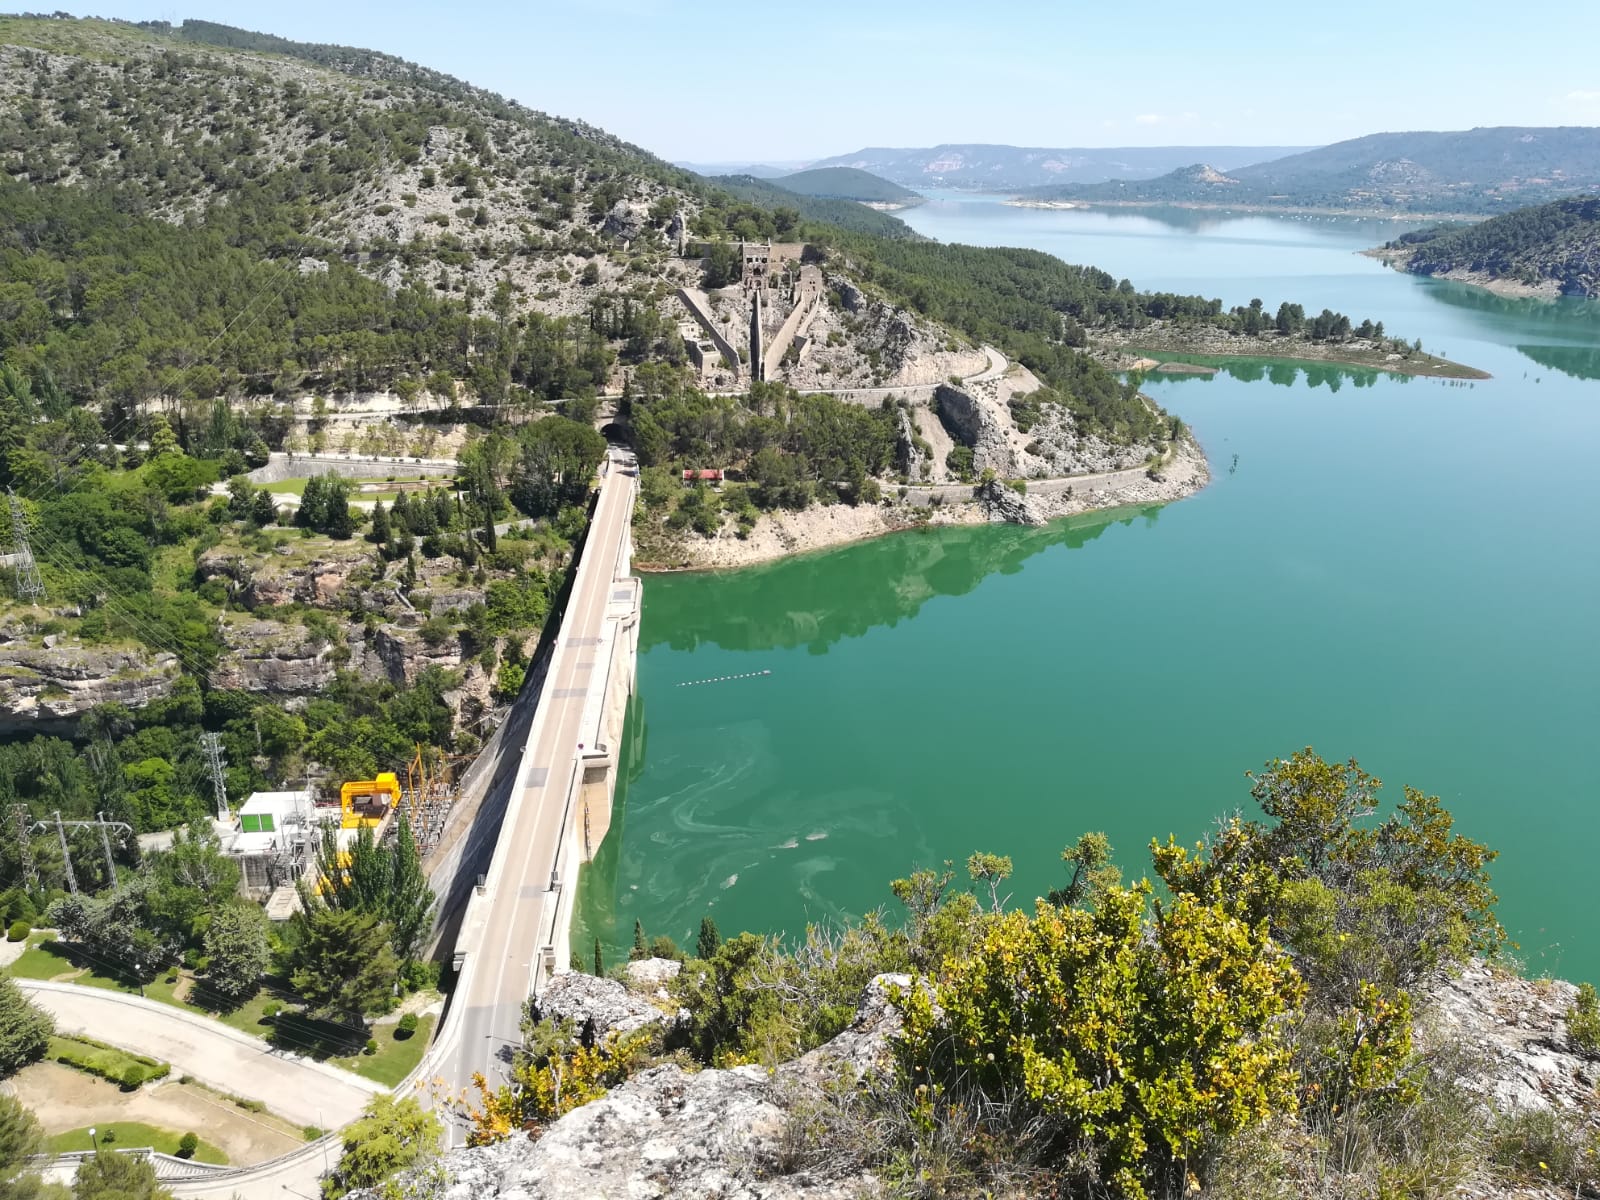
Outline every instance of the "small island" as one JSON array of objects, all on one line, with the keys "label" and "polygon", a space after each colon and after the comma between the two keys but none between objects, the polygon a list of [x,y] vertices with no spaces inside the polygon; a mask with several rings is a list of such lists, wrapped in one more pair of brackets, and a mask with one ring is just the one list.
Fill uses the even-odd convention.
[{"label": "small island", "polygon": [[1367,253],[1410,273],[1468,283],[1504,295],[1554,299],[1559,296],[1600,297],[1600,196],[1579,196],[1521,209],[1466,227],[1443,225],[1413,231]]},{"label": "small island", "polygon": [[1090,343],[1096,358],[1116,370],[1204,370],[1191,364],[1170,364],[1162,360],[1173,354],[1223,362],[1232,359],[1263,358],[1312,363],[1327,363],[1411,376],[1473,380],[1491,378],[1488,372],[1425,352],[1419,339],[1408,341],[1387,334],[1381,321],[1363,320],[1358,323],[1346,315],[1327,309],[1309,317],[1301,304],[1282,302],[1274,313],[1254,298],[1250,304],[1222,312],[1218,301],[1210,314],[1173,314],[1131,326],[1106,326],[1095,330]]}]

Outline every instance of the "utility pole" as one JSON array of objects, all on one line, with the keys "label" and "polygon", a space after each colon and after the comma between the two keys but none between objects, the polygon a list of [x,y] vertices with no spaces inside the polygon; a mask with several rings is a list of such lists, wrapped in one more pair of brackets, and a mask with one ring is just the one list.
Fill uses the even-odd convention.
[{"label": "utility pole", "polygon": [[65,832],[65,827],[59,809],[54,814],[57,833],[63,856],[63,865],[70,892],[75,895],[78,891],[75,875],[71,862],[70,851]]},{"label": "utility pole", "polygon": [[227,817],[227,797],[224,773],[225,763],[219,733],[207,732],[201,735],[202,746],[206,756],[208,769],[213,785],[218,821],[225,821]]},{"label": "utility pole", "polygon": [[42,600],[45,594],[44,584],[38,570],[27,534],[26,519],[20,501],[9,486],[7,490],[16,560],[16,593],[18,598],[33,604]]},{"label": "utility pole", "polygon": [[21,803],[13,805],[11,810],[17,846],[19,851],[20,869],[29,889],[35,889],[38,883],[36,867],[33,858],[31,840],[32,819],[27,806]]},{"label": "utility pole", "polygon": [[108,831],[111,823],[105,817],[104,812],[97,812],[96,816],[106,862],[107,872],[107,878],[114,893],[119,887],[119,881],[112,852]]}]

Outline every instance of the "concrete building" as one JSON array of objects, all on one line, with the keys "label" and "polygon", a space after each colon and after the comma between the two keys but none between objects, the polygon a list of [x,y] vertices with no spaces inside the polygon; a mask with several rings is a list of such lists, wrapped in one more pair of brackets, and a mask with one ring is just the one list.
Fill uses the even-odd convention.
[{"label": "concrete building", "polygon": [[[303,875],[315,857],[315,848],[324,823],[338,827],[341,815],[339,808],[316,806],[311,791],[253,792],[238,810],[232,823],[217,828],[224,852],[239,862],[241,869],[241,892],[250,899],[264,902],[277,888],[290,886]],[[342,840],[353,840],[355,830],[348,831],[349,837]]]}]

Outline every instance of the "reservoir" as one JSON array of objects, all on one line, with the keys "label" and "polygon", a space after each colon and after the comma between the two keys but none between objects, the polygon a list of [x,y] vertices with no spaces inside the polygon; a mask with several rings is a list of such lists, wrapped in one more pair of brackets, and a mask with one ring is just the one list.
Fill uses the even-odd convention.
[{"label": "reservoir", "polygon": [[998,526],[913,532],[733,573],[649,577],[645,586],[638,687],[615,823],[583,880],[574,947],[602,939],[610,963],[625,955],[636,921],[689,947],[706,913],[724,933],[795,931],[888,905],[890,879],[983,849],[1013,857],[1013,902],[1025,902],[1064,879],[1058,851],[1087,829],[1107,832],[1127,876],[1146,874],[1152,837],[1191,843],[1236,808],[1253,815],[1244,772],[1309,744],[1326,758],[1358,757],[1397,802],[1406,783],[1444,798],[1462,832],[1501,851],[1492,869],[1505,922],[1530,973],[1600,979],[1600,925],[1592,917],[1600,819],[1600,504],[1594,460],[1600,436],[1600,303],[1504,299],[1463,285],[1409,277],[1356,253],[1414,224],[1184,212],[1024,210],[982,196],[935,194],[905,220],[940,241],[1030,246],[1131,279],[1139,288],[1338,310],[1494,375],[1470,385],[1270,362],[1243,362],[1213,377],[1151,377],[1144,390],[1191,425],[1210,458],[1214,482],[1196,497],[1162,508],[1126,509],[1037,528]]}]

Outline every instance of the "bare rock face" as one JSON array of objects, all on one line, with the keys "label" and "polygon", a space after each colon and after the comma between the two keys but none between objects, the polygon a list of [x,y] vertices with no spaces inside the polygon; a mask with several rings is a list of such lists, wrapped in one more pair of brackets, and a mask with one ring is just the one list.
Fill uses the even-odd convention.
[{"label": "bare rock face", "polygon": [[623,983],[578,972],[567,972],[556,976],[534,1002],[533,1011],[537,1019],[570,1020],[581,1028],[587,1027],[596,1039],[604,1039],[609,1033],[626,1034],[653,1024],[662,1025],[669,1020],[668,1014],[646,999],[630,992]]},{"label": "bare rock face", "polygon": [[604,227],[606,233],[621,240],[631,241],[637,238],[647,226],[647,213],[643,206],[632,204],[625,200],[618,200],[605,218]]},{"label": "bare rock face", "polygon": [[330,647],[301,626],[261,620],[228,628],[229,651],[219,659],[211,684],[219,688],[270,692],[286,695],[307,695],[317,692],[333,680],[336,669],[328,654]]},{"label": "bare rock face", "polygon": [[[889,1002],[890,988],[910,986],[909,976],[874,978],[850,1028],[825,1045],[778,1069],[775,1077],[757,1066],[689,1073],[671,1064],[640,1073],[602,1098],[566,1115],[533,1141],[518,1137],[493,1146],[450,1153],[437,1165],[399,1181],[405,1200],[664,1200],[678,1197],[711,1200],[858,1200],[883,1194],[875,1178],[865,1174],[838,1181],[785,1170],[784,1139],[790,1098],[805,1094],[845,1065],[860,1073],[887,1067],[891,1035],[899,1030],[899,1018]],[[547,1004],[553,992],[574,1011],[592,1014],[626,994],[621,984],[582,975],[558,976],[540,1001]]]},{"label": "bare rock face", "polygon": [[660,988],[681,973],[683,964],[675,959],[650,957],[645,959],[630,961],[625,969],[630,985],[641,988],[650,989]]},{"label": "bare rock face", "polygon": [[976,496],[984,506],[988,518],[991,522],[1018,524],[1043,524],[1043,518],[1036,513],[1024,494],[1020,494],[996,478],[978,486]]},{"label": "bare rock face", "polygon": [[1600,1063],[1576,1050],[1568,1037],[1565,1016],[1577,993],[1574,985],[1560,980],[1524,980],[1476,961],[1441,987],[1435,997],[1434,1025],[1427,1036],[1472,1048],[1481,1059],[1462,1083],[1483,1095],[1501,1111],[1517,1110],[1586,1112],[1593,1110],[1596,1085],[1600,1083]]},{"label": "bare rock face", "polygon": [[29,644],[18,637],[0,641],[0,733],[67,731],[89,710],[101,704],[118,703],[134,709],[169,694],[181,668],[176,654],[124,648],[114,650],[60,641],[51,646]]},{"label": "bare rock face", "polygon": [[1016,474],[1016,457],[1010,440],[1012,424],[1009,416],[996,398],[993,384],[981,383],[958,387],[949,384],[939,385],[934,394],[934,408],[941,421],[957,441],[973,450],[974,468],[979,471],[988,469],[1003,477]]}]

